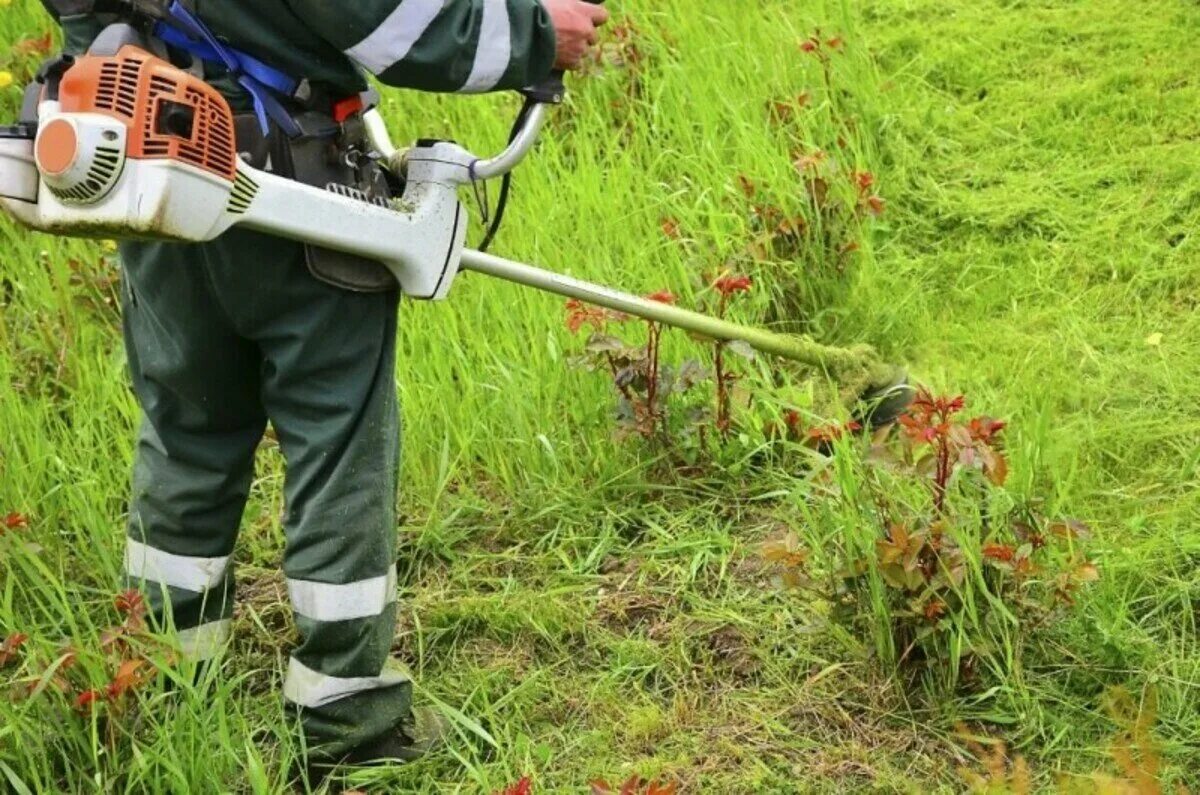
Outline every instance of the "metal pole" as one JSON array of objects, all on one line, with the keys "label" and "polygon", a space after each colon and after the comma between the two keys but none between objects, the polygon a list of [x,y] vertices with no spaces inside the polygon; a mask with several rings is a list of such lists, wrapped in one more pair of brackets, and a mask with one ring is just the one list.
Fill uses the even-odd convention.
[{"label": "metal pole", "polygon": [[869,351],[840,348],[822,345],[803,337],[772,332],[762,329],[740,325],[668,304],[658,302],[468,248],[463,253],[460,267],[541,290],[573,298],[652,321],[683,329],[717,340],[741,340],[762,353],[775,355],[811,366],[838,372],[854,369],[874,369],[881,364]]}]

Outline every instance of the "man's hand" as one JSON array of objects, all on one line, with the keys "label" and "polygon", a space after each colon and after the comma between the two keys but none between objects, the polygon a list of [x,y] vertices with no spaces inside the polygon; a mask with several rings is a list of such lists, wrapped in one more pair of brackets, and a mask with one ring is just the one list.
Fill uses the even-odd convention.
[{"label": "man's hand", "polygon": [[577,0],[543,0],[543,4],[550,16],[555,30],[557,50],[555,68],[569,70],[578,68],[589,48],[597,42],[597,28],[605,23],[609,18],[609,12],[603,6]]}]

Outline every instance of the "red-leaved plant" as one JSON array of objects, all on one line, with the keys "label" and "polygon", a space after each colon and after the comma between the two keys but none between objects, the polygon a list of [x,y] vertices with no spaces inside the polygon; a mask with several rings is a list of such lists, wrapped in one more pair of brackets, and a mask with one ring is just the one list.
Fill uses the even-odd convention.
[{"label": "red-leaved plant", "polygon": [[[716,341],[714,345],[714,364],[713,368],[716,392],[716,407],[715,426],[718,433],[726,437],[732,428],[731,408],[731,395],[732,387],[738,376],[729,369],[725,357],[728,349],[746,358],[753,358],[754,352],[747,344],[738,342]],[[717,297],[714,313],[720,320],[726,317],[730,302],[739,295],[750,292],[753,283],[750,276],[742,274],[725,273],[712,280],[711,286]]]},{"label": "red-leaved plant", "polygon": [[[854,420],[838,423],[826,423],[814,425],[807,425],[802,414],[795,410],[786,410],[783,415],[783,426],[786,431],[783,435],[790,440],[797,441],[812,449],[827,451],[839,440],[849,435],[857,433],[863,429],[862,423]],[[778,435],[778,428],[772,428],[773,435]]]},{"label": "red-leaved plant", "polygon": [[791,179],[766,181],[756,175],[736,174],[737,191],[744,197],[749,236],[739,259],[748,260],[757,276],[771,273],[771,300],[765,319],[784,328],[803,328],[814,316],[840,301],[848,285],[840,278],[852,261],[852,255],[862,249],[869,224],[884,215],[886,206],[875,175],[861,165],[861,123],[853,106],[858,92],[845,90],[860,78],[843,79],[843,72],[855,69],[856,59],[847,57],[847,40],[816,30],[798,42],[798,49],[807,56],[801,61],[803,75],[813,63],[819,70],[819,78],[805,78],[809,84],[798,91],[793,87],[765,104],[767,121],[787,147],[793,169]]},{"label": "red-leaved plant", "polygon": [[[25,633],[13,633],[0,644],[0,667],[17,663],[21,666],[15,677],[8,681],[8,697],[18,701],[32,698],[57,699],[84,718],[95,718],[108,745],[112,748],[127,732],[122,727],[132,719],[137,702],[132,696],[158,675],[158,668],[149,655],[153,651],[159,652],[156,656],[170,662],[174,653],[149,633],[146,623],[147,608],[142,593],[132,589],[116,594],[112,603],[121,618],[120,622],[102,631],[97,649],[86,650],[87,666],[79,664],[80,650],[70,646],[59,647],[48,659],[35,651],[22,654],[30,639]],[[97,680],[96,671],[112,671]]]},{"label": "red-leaved plant", "polygon": [[[623,430],[631,430],[648,439],[667,434],[666,398],[683,380],[661,362],[662,324],[647,320],[641,321],[645,334],[645,342],[632,344],[609,332],[610,327],[628,324],[635,319],[626,314],[590,306],[573,298],[566,302],[566,327],[574,334],[589,326],[592,330],[585,344],[583,355],[571,360],[593,370],[602,369],[608,373],[621,399],[620,417]],[[649,300],[673,305],[676,300],[672,293],[662,290],[646,296]]]},{"label": "red-leaved plant", "polygon": [[[621,436],[634,432],[646,440],[670,441],[668,399],[673,395],[688,391],[705,378],[702,370],[696,362],[686,362],[677,369],[662,362],[661,351],[664,328],[660,323],[644,320],[638,322],[645,334],[644,341],[631,343],[614,333],[620,328],[631,325],[636,319],[623,313],[597,308],[571,298],[566,303],[566,326],[573,334],[590,327],[591,331],[580,355],[571,358],[571,362],[590,370],[607,372],[619,397],[618,430]],[[677,299],[670,291],[662,290],[645,296],[648,300],[673,305]]]},{"label": "red-leaved plant", "polygon": [[925,472],[932,467],[932,485],[935,509],[939,514],[944,510],[947,491],[951,475],[958,469],[979,469],[994,485],[1003,486],[1007,478],[1008,466],[999,441],[1006,423],[983,415],[964,422],[960,415],[966,405],[964,396],[934,396],[926,389],[921,389],[906,413],[899,420],[918,468]]},{"label": "red-leaved plant", "polygon": [[[819,547],[806,550],[795,533],[765,545],[761,554],[789,586],[816,590],[834,606],[833,618],[874,636],[881,656],[893,665],[935,670],[951,686],[974,675],[979,657],[993,654],[997,627],[1028,634],[1047,622],[1056,610],[1070,606],[1082,586],[1099,578],[1098,568],[1084,557],[1079,542],[1087,536],[1086,526],[1075,520],[1048,521],[1029,505],[999,498],[1009,467],[1001,444],[1005,423],[985,416],[964,418],[965,397],[936,395],[923,388],[899,423],[902,432],[885,438],[877,434],[869,455],[852,470],[862,487],[855,490],[855,502],[841,507],[820,506],[831,511],[852,510],[867,536],[823,538]],[[846,432],[838,425],[811,431],[821,442],[832,442]],[[1004,654],[990,658],[1003,666]]]},{"label": "red-leaved plant", "polygon": [[[663,362],[661,353],[664,328],[659,322],[644,320],[639,324],[645,331],[644,342],[631,343],[614,333],[616,327],[626,327],[635,319],[626,314],[592,306],[575,299],[566,301],[566,328],[575,335],[586,328],[592,329],[581,356],[573,357],[572,362],[609,375],[621,401],[618,416],[623,433],[633,431],[648,440],[673,441],[668,411],[669,399],[689,392],[710,378],[699,361],[687,360],[676,366]],[[697,428],[701,448],[707,436],[705,427],[710,421],[718,437],[725,439],[733,428],[732,389],[741,376],[730,366],[728,355],[732,353],[751,360],[756,355],[750,346],[740,341],[710,340],[696,336],[713,346],[712,380],[716,388],[713,413],[695,410],[682,412],[685,422],[675,424],[675,430],[690,431]],[[752,278],[740,273],[724,272],[709,280],[709,295],[713,297],[705,308],[718,318],[725,318],[731,305],[738,297],[752,291]],[[646,296],[648,300],[675,305],[674,293],[664,290]]]}]

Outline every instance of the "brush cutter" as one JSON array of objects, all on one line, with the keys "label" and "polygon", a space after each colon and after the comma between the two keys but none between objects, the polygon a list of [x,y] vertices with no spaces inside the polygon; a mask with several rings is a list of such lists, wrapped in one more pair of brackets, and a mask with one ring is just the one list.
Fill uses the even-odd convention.
[{"label": "brush cutter", "polygon": [[77,58],[63,56],[40,71],[35,118],[0,130],[0,206],[28,228],[65,236],[155,239],[196,243],[213,240],[231,227],[240,226],[381,262],[395,277],[405,295],[417,299],[445,299],[459,271],[474,271],[690,331],[714,340],[741,341],[758,350],[825,371],[876,401],[866,419],[883,420],[894,416],[911,397],[900,372],[880,362],[865,346],[847,349],[820,345],[809,339],[740,325],[464,247],[468,216],[458,197],[458,189],[509,174],[533,148],[550,107],[562,99],[561,75],[546,86],[524,92],[528,100],[506,149],[495,157],[480,158],[451,141],[422,140],[402,152],[393,147],[379,113],[370,109],[363,118],[376,160],[403,181],[403,193],[392,201],[376,199],[345,185],[309,186],[250,166],[237,152],[233,112],[224,97],[200,78],[131,43],[119,46],[97,47]]}]

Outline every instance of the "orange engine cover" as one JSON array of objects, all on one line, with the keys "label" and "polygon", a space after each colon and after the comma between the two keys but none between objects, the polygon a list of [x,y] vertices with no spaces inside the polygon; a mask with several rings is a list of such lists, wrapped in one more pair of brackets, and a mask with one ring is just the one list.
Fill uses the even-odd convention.
[{"label": "orange engine cover", "polygon": [[[229,181],[235,181],[237,157],[232,110],[222,95],[202,80],[135,46],[129,45],[121,48],[115,57],[81,56],[63,76],[58,93],[62,112],[99,113],[121,120],[128,129],[126,157],[136,159],[171,159],[192,165]],[[158,129],[157,121],[164,101],[191,108],[190,138]]]}]

